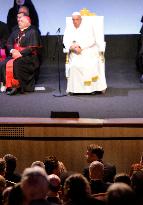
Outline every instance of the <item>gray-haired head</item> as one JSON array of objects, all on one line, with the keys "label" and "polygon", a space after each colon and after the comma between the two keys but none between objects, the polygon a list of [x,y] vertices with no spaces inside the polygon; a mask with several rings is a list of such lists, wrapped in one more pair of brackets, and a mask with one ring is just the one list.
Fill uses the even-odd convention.
[{"label": "gray-haired head", "polygon": [[120,205],[128,205],[126,204],[134,205],[135,196],[133,191],[131,187],[128,185],[124,183],[118,182],[116,183],[111,184],[107,190],[107,205],[115,205],[113,204]]},{"label": "gray-haired head", "polygon": [[91,179],[97,179],[102,180],[103,179],[104,167],[103,163],[102,163],[98,161],[93,161],[89,166],[89,174]]},{"label": "gray-haired head", "polygon": [[22,175],[21,182],[21,187],[24,194],[26,198],[30,200],[41,199],[45,198],[47,194],[48,188],[48,177],[45,170],[41,167],[37,166],[33,166],[35,167],[26,168],[23,173]]}]

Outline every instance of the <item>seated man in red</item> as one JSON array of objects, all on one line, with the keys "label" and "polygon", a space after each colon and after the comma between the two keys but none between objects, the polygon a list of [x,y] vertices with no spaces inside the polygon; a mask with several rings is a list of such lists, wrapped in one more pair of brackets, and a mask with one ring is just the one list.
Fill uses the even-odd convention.
[{"label": "seated man in red", "polygon": [[26,91],[30,91],[28,92],[34,91],[35,81],[35,72],[39,65],[38,49],[40,45],[40,37],[38,31],[31,25],[31,21],[29,17],[27,16],[22,16],[18,23],[18,29],[14,30],[10,36],[7,43],[7,46],[11,54],[11,57],[7,58],[1,65],[0,63],[1,75],[1,81],[5,84],[7,91],[7,95],[12,95],[16,94],[19,89],[21,93],[22,93]]}]

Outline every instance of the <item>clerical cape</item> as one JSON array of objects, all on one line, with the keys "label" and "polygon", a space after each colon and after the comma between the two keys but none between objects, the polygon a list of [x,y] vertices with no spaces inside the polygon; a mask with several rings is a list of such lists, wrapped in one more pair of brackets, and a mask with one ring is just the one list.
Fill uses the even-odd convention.
[{"label": "clerical cape", "polygon": [[[17,50],[19,50],[22,56],[16,59],[14,59],[13,64],[13,77],[20,82],[20,86],[22,87],[24,91],[34,91],[35,79],[35,75],[36,69],[40,68],[39,67],[39,63],[38,50],[40,46],[40,39],[39,32],[32,26],[30,26],[21,33],[21,32],[19,28],[13,31],[8,40],[7,45],[9,51],[14,48],[14,47],[17,43],[18,47]],[[9,57],[0,65],[0,67],[2,71],[2,80],[6,85],[6,63],[13,58]]]}]

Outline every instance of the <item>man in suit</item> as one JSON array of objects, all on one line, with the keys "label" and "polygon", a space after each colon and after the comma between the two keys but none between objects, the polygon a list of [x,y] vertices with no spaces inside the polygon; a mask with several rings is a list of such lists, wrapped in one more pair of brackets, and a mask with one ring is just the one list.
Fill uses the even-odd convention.
[{"label": "man in suit", "polygon": [[[98,161],[102,163],[103,163],[104,167],[103,181],[106,182],[112,183],[113,181],[113,179],[116,173],[116,167],[113,165],[104,161],[103,162],[104,149],[100,146],[96,144],[90,144],[87,148],[86,159],[88,163],[92,163],[94,161]],[[88,180],[90,180],[89,177],[89,166],[85,168],[84,167],[83,174]]]}]

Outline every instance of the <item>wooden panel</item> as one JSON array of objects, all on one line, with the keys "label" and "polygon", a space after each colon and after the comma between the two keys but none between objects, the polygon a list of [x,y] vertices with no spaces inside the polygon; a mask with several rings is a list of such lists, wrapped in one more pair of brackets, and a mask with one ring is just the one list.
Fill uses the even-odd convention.
[{"label": "wooden panel", "polygon": [[[84,156],[86,152],[87,145],[92,143],[96,143],[102,146],[105,150],[105,160],[117,165],[117,172],[130,171],[130,165],[135,162],[139,162],[140,158],[140,155],[143,151],[143,119],[73,119],[57,119],[35,118],[0,118],[0,144],[1,156],[7,153],[11,153],[18,157],[18,164],[17,168],[20,173],[25,167],[30,166],[33,161],[38,160],[43,160],[45,156],[53,154],[57,156],[59,160],[63,161],[69,170],[81,172],[86,164]],[[4,136],[2,135],[4,132]]]},{"label": "wooden panel", "polygon": [[63,161],[69,170],[75,170],[81,172],[83,168],[86,164],[86,161],[84,157],[86,150],[87,145],[92,143],[96,143],[104,147],[105,153],[105,157],[104,155],[105,160],[110,162],[116,165],[118,172],[125,171],[129,171],[131,164],[135,162],[139,162],[140,158],[140,154],[142,153],[143,149],[143,141],[141,140],[95,140],[97,139],[89,140],[85,139],[79,140],[58,140],[60,141],[54,140],[47,141],[40,139],[42,140],[0,140],[0,144],[1,156],[7,153],[11,153],[18,157],[18,163],[17,167],[20,172],[26,167],[31,165],[32,162],[36,160],[44,160],[45,156],[53,154],[57,156],[59,160]]}]

